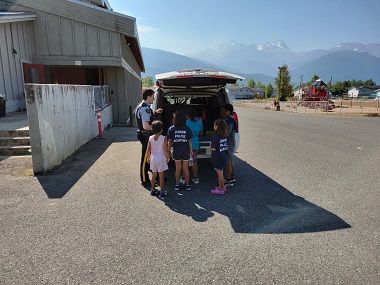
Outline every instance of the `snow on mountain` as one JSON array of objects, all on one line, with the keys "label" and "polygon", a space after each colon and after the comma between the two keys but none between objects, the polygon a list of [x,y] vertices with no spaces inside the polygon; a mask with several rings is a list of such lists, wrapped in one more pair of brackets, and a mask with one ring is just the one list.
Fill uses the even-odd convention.
[{"label": "snow on mountain", "polygon": [[361,53],[366,52],[373,56],[378,57],[380,58],[380,45],[378,44],[370,44],[352,43],[342,43],[328,50],[332,52],[339,51],[353,51]]},{"label": "snow on mountain", "polygon": [[[206,68],[217,69],[245,75],[253,74],[256,81],[259,76],[273,77],[277,75],[278,67],[285,63],[288,65],[290,72],[294,80],[298,80],[299,76],[302,75],[307,78],[317,74],[326,80],[332,77],[336,80],[339,79],[345,80],[354,78],[364,80],[371,78],[378,83],[380,83],[380,73],[378,67],[380,60],[380,44],[342,43],[327,50],[323,49],[318,49],[307,51],[295,52],[288,48],[284,41],[268,42],[261,44],[244,45],[235,41],[227,41],[216,46],[183,56],[158,50],[150,50],[143,47],[144,60],[147,72],[146,75],[153,75],[159,72],[185,68]],[[266,82],[269,78],[263,78]]]}]

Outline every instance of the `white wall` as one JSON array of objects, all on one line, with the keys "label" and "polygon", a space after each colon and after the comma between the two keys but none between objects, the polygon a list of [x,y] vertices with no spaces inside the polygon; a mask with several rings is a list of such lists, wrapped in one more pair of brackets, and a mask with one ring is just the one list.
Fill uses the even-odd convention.
[{"label": "white wall", "polygon": [[[97,114],[94,110],[95,103],[92,86],[75,85],[39,84],[25,84],[25,90],[32,152],[33,170],[35,174],[44,174],[61,163],[83,145],[98,135],[98,127]],[[110,105],[101,111],[102,115],[102,128],[112,123],[112,106]]]},{"label": "white wall", "polygon": [[353,98],[359,97],[358,96],[359,90],[356,88],[352,88],[348,90],[348,97]]}]

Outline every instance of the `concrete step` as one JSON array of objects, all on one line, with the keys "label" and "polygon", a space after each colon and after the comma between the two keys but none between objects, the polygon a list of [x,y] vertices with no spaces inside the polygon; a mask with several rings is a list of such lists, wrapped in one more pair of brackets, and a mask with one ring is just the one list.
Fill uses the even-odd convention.
[{"label": "concrete step", "polygon": [[0,156],[14,156],[27,155],[31,155],[31,148],[30,143],[29,130],[0,130]]},{"label": "concrete step", "polygon": [[28,137],[0,137],[0,146],[30,146],[30,138]]},{"label": "concrete step", "polygon": [[14,156],[27,155],[31,155],[31,146],[0,146],[0,156]]},{"label": "concrete step", "polygon": [[29,137],[29,130],[0,130],[0,137]]}]

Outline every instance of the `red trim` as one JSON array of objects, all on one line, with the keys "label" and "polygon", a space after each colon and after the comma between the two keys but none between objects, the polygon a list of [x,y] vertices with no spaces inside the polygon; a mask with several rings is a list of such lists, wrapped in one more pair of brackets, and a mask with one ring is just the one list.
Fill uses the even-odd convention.
[{"label": "red trim", "polygon": [[[24,63],[23,66],[24,79],[24,83],[34,83],[45,84],[44,73],[42,64],[28,64]],[[30,82],[30,78],[28,78],[28,70],[31,69],[38,69],[39,79],[40,82]]]}]

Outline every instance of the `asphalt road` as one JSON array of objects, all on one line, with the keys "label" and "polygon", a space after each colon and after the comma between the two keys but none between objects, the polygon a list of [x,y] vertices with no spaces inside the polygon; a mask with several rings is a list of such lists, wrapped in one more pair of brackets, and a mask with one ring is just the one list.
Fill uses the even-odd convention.
[{"label": "asphalt road", "polygon": [[200,184],[193,186],[192,192],[174,192],[173,170],[166,171],[168,196],[164,201],[150,196],[148,191],[140,185],[138,171],[140,147],[132,128],[111,128],[104,133],[106,139],[91,141],[50,175],[35,177],[26,175],[31,164],[30,158],[0,158],[0,231],[0,284],[379,284],[380,276],[380,214],[379,182],[380,178],[380,118],[371,118],[304,114],[237,108],[241,132],[241,144],[235,160],[237,183],[223,196],[213,196],[209,191],[216,183],[216,176],[208,161],[200,162]]}]

